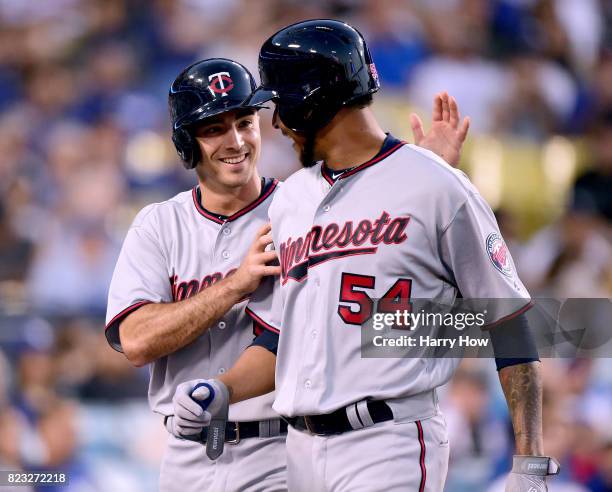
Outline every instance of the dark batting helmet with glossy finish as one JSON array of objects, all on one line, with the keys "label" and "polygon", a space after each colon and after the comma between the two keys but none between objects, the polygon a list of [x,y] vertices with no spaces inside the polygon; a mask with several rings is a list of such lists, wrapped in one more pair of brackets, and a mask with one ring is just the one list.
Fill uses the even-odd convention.
[{"label": "dark batting helmet with glossy finish", "polygon": [[342,107],[362,97],[376,92],[379,88],[378,76],[365,41],[356,29],[341,21],[321,19],[296,23],[277,32],[266,41],[260,50],[259,65],[261,84],[250,100],[251,104],[259,104],[273,99],[277,105],[278,113],[282,123],[296,132],[314,131],[326,125]]},{"label": "dark batting helmet with glossy finish", "polygon": [[169,92],[168,100],[172,126],[172,139],[179,155],[188,169],[195,167],[201,158],[200,150],[193,133],[194,127],[205,119],[218,114],[231,110],[251,107],[256,109],[260,106],[249,102],[249,98],[256,87],[256,83],[250,72],[242,65],[229,59],[217,58],[211,58],[194,63],[181,72],[173,82]]}]

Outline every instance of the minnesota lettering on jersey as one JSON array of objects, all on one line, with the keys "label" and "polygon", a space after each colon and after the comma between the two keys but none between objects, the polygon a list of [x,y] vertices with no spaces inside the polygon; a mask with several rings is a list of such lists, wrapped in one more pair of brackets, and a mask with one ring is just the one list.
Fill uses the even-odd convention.
[{"label": "minnesota lettering on jersey", "polygon": [[375,254],[380,243],[391,245],[403,243],[407,238],[405,231],[411,217],[403,217],[391,218],[390,214],[383,211],[379,218],[373,221],[365,218],[354,225],[353,221],[347,221],[341,226],[335,223],[331,223],[324,227],[317,225],[312,227],[307,234],[294,240],[290,237],[280,245],[281,277],[283,284],[292,279],[300,282],[306,278],[309,269],[327,261],[354,255]]},{"label": "minnesota lettering on jersey", "polygon": [[232,269],[225,274],[217,272],[205,276],[202,280],[194,279],[187,281],[179,281],[178,275],[174,275],[169,278],[171,284],[171,288],[173,301],[180,301],[190,297],[213,285],[221,280],[234,273],[237,269]]}]

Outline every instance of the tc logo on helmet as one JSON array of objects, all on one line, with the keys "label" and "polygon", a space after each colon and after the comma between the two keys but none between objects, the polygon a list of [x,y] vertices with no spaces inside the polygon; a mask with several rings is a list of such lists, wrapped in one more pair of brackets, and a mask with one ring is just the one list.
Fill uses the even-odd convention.
[{"label": "tc logo on helmet", "polygon": [[227,96],[228,91],[233,90],[234,84],[228,72],[219,72],[208,76],[209,84],[209,89],[212,95],[221,94],[222,97]]}]

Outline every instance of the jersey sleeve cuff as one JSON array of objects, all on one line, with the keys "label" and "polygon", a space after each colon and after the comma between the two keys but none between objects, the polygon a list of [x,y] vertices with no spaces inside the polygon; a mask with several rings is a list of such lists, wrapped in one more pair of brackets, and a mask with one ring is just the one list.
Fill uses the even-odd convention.
[{"label": "jersey sleeve cuff", "polygon": [[115,350],[119,352],[123,352],[121,345],[119,334],[119,325],[127,316],[141,307],[152,302],[153,301],[139,301],[127,307],[115,316],[106,324],[105,333],[106,338],[110,346]]},{"label": "jersey sleeve cuff", "polygon": [[244,311],[254,320],[254,322],[262,328],[263,328],[276,334],[280,334],[280,327],[276,327],[262,319],[262,318],[255,313],[247,306]]},{"label": "jersey sleeve cuff", "polygon": [[490,329],[495,327],[503,323],[511,320],[524,313],[530,309],[536,303],[530,299],[526,304],[517,310],[493,322],[487,324],[482,327],[482,329]]}]

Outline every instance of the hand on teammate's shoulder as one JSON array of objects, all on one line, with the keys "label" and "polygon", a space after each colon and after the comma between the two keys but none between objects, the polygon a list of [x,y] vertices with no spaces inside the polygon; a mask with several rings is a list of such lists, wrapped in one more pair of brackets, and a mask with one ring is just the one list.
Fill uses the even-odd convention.
[{"label": "hand on teammate's shoulder", "polygon": [[280,275],[280,268],[276,252],[273,247],[270,224],[266,224],[258,232],[255,239],[240,266],[233,275],[227,278],[233,288],[242,296],[246,296],[256,290],[263,277],[276,275]]}]

